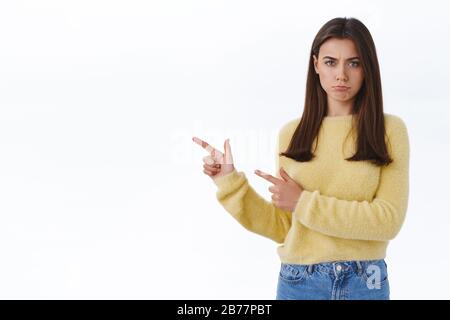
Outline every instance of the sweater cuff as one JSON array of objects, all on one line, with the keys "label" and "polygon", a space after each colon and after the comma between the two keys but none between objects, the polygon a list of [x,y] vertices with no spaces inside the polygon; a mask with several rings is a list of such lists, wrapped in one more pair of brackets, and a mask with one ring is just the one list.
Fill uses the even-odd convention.
[{"label": "sweater cuff", "polygon": [[307,220],[311,210],[310,209],[315,196],[318,191],[313,191],[313,192],[305,190],[303,190],[298,201],[294,210],[294,214],[297,219],[301,222],[306,225],[305,220]]},{"label": "sweater cuff", "polygon": [[241,176],[240,172],[239,174],[235,168],[233,171],[223,176],[220,176],[212,179],[218,188],[225,191],[228,189],[232,188],[241,177]]}]

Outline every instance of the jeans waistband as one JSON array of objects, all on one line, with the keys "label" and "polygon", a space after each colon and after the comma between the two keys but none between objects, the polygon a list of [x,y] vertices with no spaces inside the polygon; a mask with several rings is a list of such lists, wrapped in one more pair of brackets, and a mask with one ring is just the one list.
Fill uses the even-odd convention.
[{"label": "jeans waistband", "polygon": [[337,261],[306,265],[296,265],[290,264],[295,267],[295,266],[306,267],[309,274],[311,274],[314,270],[322,271],[320,272],[333,274],[340,273],[349,273],[354,272],[360,275],[363,271],[367,269],[368,266],[373,265],[379,265],[385,263],[384,259],[378,259],[376,260],[365,260],[343,261]]}]

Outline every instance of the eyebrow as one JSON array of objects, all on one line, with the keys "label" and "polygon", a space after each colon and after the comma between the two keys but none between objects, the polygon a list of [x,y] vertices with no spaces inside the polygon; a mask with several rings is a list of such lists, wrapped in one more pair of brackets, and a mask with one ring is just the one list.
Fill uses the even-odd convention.
[{"label": "eyebrow", "polygon": [[[338,60],[335,58],[330,56],[326,56],[322,58],[325,59],[327,58],[333,60]],[[357,56],[349,58],[348,57],[347,61],[357,59],[359,59],[359,57]]]}]

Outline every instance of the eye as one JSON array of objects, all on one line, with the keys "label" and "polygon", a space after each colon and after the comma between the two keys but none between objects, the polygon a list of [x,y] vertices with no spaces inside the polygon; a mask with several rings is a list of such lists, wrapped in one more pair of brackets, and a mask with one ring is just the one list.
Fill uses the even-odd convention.
[{"label": "eye", "polygon": [[357,61],[353,61],[349,63],[351,64],[350,65],[353,67],[357,67],[361,64]]},{"label": "eye", "polygon": [[327,60],[327,62],[326,60],[324,64],[328,65],[328,66],[332,65],[328,63],[334,63],[334,61],[332,60]]}]

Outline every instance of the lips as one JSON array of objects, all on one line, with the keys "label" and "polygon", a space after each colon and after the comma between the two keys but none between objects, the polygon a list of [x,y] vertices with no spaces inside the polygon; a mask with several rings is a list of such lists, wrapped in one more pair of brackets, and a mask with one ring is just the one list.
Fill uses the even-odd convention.
[{"label": "lips", "polygon": [[334,91],[343,92],[347,91],[349,88],[350,87],[342,86],[334,86],[333,89]]}]

